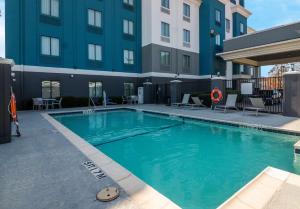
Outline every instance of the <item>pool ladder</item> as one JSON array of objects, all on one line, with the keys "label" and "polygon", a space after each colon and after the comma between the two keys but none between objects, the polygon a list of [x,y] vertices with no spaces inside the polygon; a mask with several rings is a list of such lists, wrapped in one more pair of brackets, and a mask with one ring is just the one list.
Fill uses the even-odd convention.
[{"label": "pool ladder", "polygon": [[89,99],[89,108],[91,105],[92,104],[93,109],[91,109],[83,110],[83,114],[86,115],[92,114],[95,113],[96,106],[92,98],[90,96]]}]

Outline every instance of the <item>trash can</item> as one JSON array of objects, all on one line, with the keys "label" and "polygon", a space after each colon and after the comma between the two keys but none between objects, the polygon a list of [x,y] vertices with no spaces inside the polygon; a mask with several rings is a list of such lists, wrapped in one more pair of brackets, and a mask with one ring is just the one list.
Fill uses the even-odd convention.
[{"label": "trash can", "polygon": [[8,108],[10,99],[11,79],[11,68],[13,63],[11,60],[3,59],[0,58],[0,144],[7,143],[11,142],[11,122],[10,115],[8,111]]}]

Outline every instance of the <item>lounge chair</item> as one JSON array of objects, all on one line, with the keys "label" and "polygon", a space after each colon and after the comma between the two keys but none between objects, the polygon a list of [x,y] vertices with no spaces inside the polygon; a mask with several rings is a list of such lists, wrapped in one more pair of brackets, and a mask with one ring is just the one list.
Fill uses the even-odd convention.
[{"label": "lounge chair", "polygon": [[256,112],[256,116],[258,116],[259,111],[264,111],[266,110],[265,105],[265,103],[264,103],[262,98],[250,98],[250,99],[252,106],[250,107],[245,107],[243,108],[243,112],[245,112],[245,110],[255,110]]},{"label": "lounge chair", "polygon": [[198,107],[207,107],[202,103],[204,102],[197,97],[191,97],[194,104],[189,104],[187,105],[193,107],[191,108]]},{"label": "lounge chair", "polygon": [[190,94],[184,94],[183,98],[181,103],[173,103],[172,106],[177,106],[177,107],[181,106],[185,106],[189,104]]},{"label": "lounge chair", "polygon": [[227,109],[234,109],[238,110],[237,106],[236,108],[237,94],[229,94],[227,97],[226,104],[224,105],[216,105],[214,109],[214,110],[219,109],[224,109],[224,113],[225,111],[226,113]]}]

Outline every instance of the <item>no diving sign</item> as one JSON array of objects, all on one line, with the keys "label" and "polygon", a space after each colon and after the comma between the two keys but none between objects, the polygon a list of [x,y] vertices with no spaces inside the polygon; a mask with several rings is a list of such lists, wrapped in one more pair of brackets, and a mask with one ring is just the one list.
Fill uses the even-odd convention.
[{"label": "no diving sign", "polygon": [[96,178],[100,180],[105,177],[106,177],[106,176],[103,171],[99,168],[91,161],[87,161],[83,163],[83,166],[91,172]]}]

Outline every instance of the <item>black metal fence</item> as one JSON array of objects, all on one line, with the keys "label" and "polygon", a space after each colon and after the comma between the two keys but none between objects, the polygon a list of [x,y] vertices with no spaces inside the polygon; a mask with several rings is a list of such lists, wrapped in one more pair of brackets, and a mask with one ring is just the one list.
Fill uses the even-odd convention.
[{"label": "black metal fence", "polygon": [[[265,106],[266,112],[275,113],[283,113],[283,81],[282,77],[263,77],[265,78],[260,78],[242,79],[226,81],[227,93],[235,93],[239,94],[237,104],[238,108],[242,109],[246,106],[251,106],[250,97],[258,97],[263,99]],[[252,87],[252,91],[251,94],[243,94],[245,90],[245,86],[250,83],[247,88]]]}]

